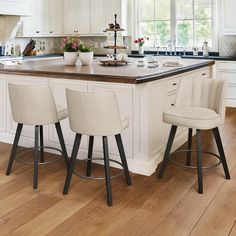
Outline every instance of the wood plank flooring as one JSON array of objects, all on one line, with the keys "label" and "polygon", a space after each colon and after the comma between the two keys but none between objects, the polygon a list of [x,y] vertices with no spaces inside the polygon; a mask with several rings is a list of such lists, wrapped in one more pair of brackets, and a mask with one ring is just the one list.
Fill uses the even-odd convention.
[{"label": "wood plank flooring", "polygon": [[[74,175],[69,193],[65,197],[62,193],[66,173],[63,161],[49,165],[40,167],[39,172],[39,187],[37,191],[32,189],[32,167],[14,162],[12,176],[4,176],[9,156],[11,145],[0,143],[0,235],[37,236],[45,235],[56,236],[66,235],[71,236],[89,235],[102,236],[110,235],[115,236],[126,235],[181,236],[189,235],[194,236],[236,236],[236,109],[227,109],[226,122],[220,129],[232,180],[225,180],[222,166],[209,170],[204,171],[204,195],[197,194],[197,174],[195,170],[182,169],[169,164],[162,180],[157,179],[157,173],[149,177],[132,174],[133,183],[131,187],[127,186],[122,177],[113,180],[112,185],[114,205],[112,208],[107,207],[105,185],[104,181],[96,181],[82,180]],[[210,151],[217,152],[212,132],[203,132],[203,149]],[[103,175],[103,167],[94,164],[94,173]],[[209,156],[204,156],[204,163],[209,164],[216,161]],[[176,160],[184,161],[185,156],[179,153],[173,155]],[[84,163],[79,163],[80,169],[85,169]],[[45,154],[50,158],[54,155]],[[25,158],[31,158],[30,153]],[[111,170],[116,173],[116,169]]]}]

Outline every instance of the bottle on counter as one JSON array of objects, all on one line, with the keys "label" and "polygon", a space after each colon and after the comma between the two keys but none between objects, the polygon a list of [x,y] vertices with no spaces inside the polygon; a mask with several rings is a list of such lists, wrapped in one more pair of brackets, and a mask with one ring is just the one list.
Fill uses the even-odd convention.
[{"label": "bottle on counter", "polygon": [[14,56],[15,52],[13,43],[11,46],[11,56]]},{"label": "bottle on counter", "polygon": [[208,43],[206,40],[203,44],[202,48],[203,52],[203,56],[209,56],[209,48]]}]

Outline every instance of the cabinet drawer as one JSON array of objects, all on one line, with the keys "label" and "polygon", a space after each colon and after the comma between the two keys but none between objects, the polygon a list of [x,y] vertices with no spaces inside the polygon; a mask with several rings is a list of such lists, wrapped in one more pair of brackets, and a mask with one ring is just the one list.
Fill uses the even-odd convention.
[{"label": "cabinet drawer", "polygon": [[219,63],[218,64],[218,69],[219,71],[223,71],[227,70],[234,71],[236,72],[236,62],[221,62]]},{"label": "cabinet drawer", "polygon": [[166,105],[167,110],[174,107],[175,106],[176,96],[176,92],[175,91],[171,93],[169,95],[168,93],[167,100],[167,107]]},{"label": "cabinet drawer", "polygon": [[197,73],[197,76],[201,78],[207,78],[205,79],[210,78],[210,71],[207,67],[206,69],[199,70]]},{"label": "cabinet drawer", "polygon": [[167,89],[167,93],[170,93],[174,91],[178,91],[177,90],[179,86],[180,78],[175,78],[177,79],[173,79],[169,81],[168,80]]},{"label": "cabinet drawer", "polygon": [[226,79],[228,82],[228,84],[235,84],[236,82],[236,71],[234,72],[219,72],[219,78],[222,79]]}]

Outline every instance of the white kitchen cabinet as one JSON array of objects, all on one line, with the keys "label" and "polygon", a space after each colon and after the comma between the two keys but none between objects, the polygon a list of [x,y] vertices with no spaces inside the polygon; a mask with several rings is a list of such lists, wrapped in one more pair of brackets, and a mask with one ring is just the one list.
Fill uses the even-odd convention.
[{"label": "white kitchen cabinet", "polygon": [[77,14],[78,20],[77,18],[77,23],[79,34],[83,34],[85,35],[90,34],[91,30],[91,24],[90,26],[91,16],[92,15],[90,9],[90,1],[88,0],[77,0],[78,7],[77,8]]},{"label": "white kitchen cabinet", "polygon": [[33,2],[32,9],[32,16],[30,17],[24,17],[23,20],[23,36],[26,37],[52,36],[59,36],[63,34],[63,24],[62,19],[63,13],[62,15],[63,7],[63,0],[38,0]]},{"label": "white kitchen cabinet", "polygon": [[80,35],[99,35],[104,34],[103,32],[105,28],[106,12],[106,0],[68,0],[70,1],[65,1],[64,12],[64,34],[68,34],[66,35],[78,33]]},{"label": "white kitchen cabinet", "polygon": [[7,128],[6,124],[7,116],[7,97],[6,93],[7,89],[6,82],[6,76],[0,74],[0,130],[1,132],[5,132]]},{"label": "white kitchen cabinet", "polygon": [[63,15],[63,0],[48,0],[48,4],[47,21],[47,33],[49,33],[49,35],[62,35],[63,33],[63,23],[62,19]]},{"label": "white kitchen cabinet", "polygon": [[65,1],[64,12],[64,34],[68,35],[77,33],[81,35],[105,35],[103,31],[107,28],[109,23],[114,23],[114,15],[117,14],[118,16],[117,20],[120,25],[124,28],[128,30],[128,0],[69,0]]},{"label": "white kitchen cabinet", "polygon": [[30,0],[0,0],[0,15],[13,15],[20,16],[18,15],[25,16],[29,16],[33,13],[31,11],[31,7],[32,1]]},{"label": "white kitchen cabinet", "polygon": [[67,0],[69,1],[64,1],[64,34],[68,35],[77,33],[81,35],[89,35],[90,33],[90,1],[88,0]]},{"label": "white kitchen cabinet", "polygon": [[66,0],[68,1],[64,1],[64,34],[68,35],[71,34],[78,33],[78,32],[77,17],[78,12],[77,11],[77,0]]},{"label": "white kitchen cabinet", "polygon": [[221,34],[236,35],[236,16],[235,18],[236,1],[234,0],[220,0],[220,5],[219,9],[220,13],[220,32]]},{"label": "white kitchen cabinet", "polygon": [[216,73],[218,78],[225,79],[228,81],[227,100],[227,106],[230,107],[236,107],[236,62],[230,61],[224,61],[220,62],[217,62],[216,68],[217,72]]},{"label": "white kitchen cabinet", "polygon": [[114,15],[117,14],[117,21],[120,25],[120,26],[126,30],[124,34],[128,34],[129,30],[129,24],[128,26],[129,18],[128,20],[129,12],[129,4],[128,0],[107,0],[106,7],[106,25],[107,27],[109,23],[114,23]]},{"label": "white kitchen cabinet", "polygon": [[[53,93],[55,100],[56,104],[60,106],[65,108],[67,107],[66,94],[66,88],[78,91],[85,92],[87,91],[87,82],[85,81],[80,81],[74,80],[76,81],[70,80],[71,81],[59,79],[51,79],[49,83]],[[61,120],[61,124],[65,141],[66,145],[71,147],[72,148],[74,142],[75,134],[75,133],[71,131],[69,123],[69,119],[68,118],[62,121]],[[58,137],[54,125],[50,125],[49,134],[49,141],[53,143],[58,143]],[[83,136],[81,143],[81,148],[82,148],[86,149],[88,144],[88,140],[87,136]]]},{"label": "white kitchen cabinet", "polygon": [[105,30],[106,26],[106,0],[91,0],[90,5],[91,3],[91,33],[94,34],[98,35],[100,34],[104,34],[103,31]]}]

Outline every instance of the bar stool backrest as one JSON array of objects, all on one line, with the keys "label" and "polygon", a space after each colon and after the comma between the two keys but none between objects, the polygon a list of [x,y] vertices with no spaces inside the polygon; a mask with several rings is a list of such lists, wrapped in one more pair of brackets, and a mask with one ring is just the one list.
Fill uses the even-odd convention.
[{"label": "bar stool backrest", "polygon": [[225,117],[226,101],[226,97],[227,81],[222,79],[215,79],[195,78],[183,78],[180,83],[178,91],[175,105],[176,107],[185,106],[192,106],[206,108],[213,110],[220,115],[222,124],[224,121]]},{"label": "bar stool backrest", "polygon": [[9,94],[12,112],[13,118],[15,122],[28,125],[42,125],[53,124],[58,122],[58,118],[57,111],[53,95],[49,86],[40,85],[40,86],[31,85],[27,85],[9,84],[8,86],[9,90]]},{"label": "bar stool backrest", "polygon": [[90,93],[84,92],[74,91],[67,89],[66,91],[68,110],[70,125],[71,129],[76,133],[88,135],[93,136],[108,136],[115,135],[121,133],[122,128],[119,107],[116,95],[112,92],[108,92]]}]

